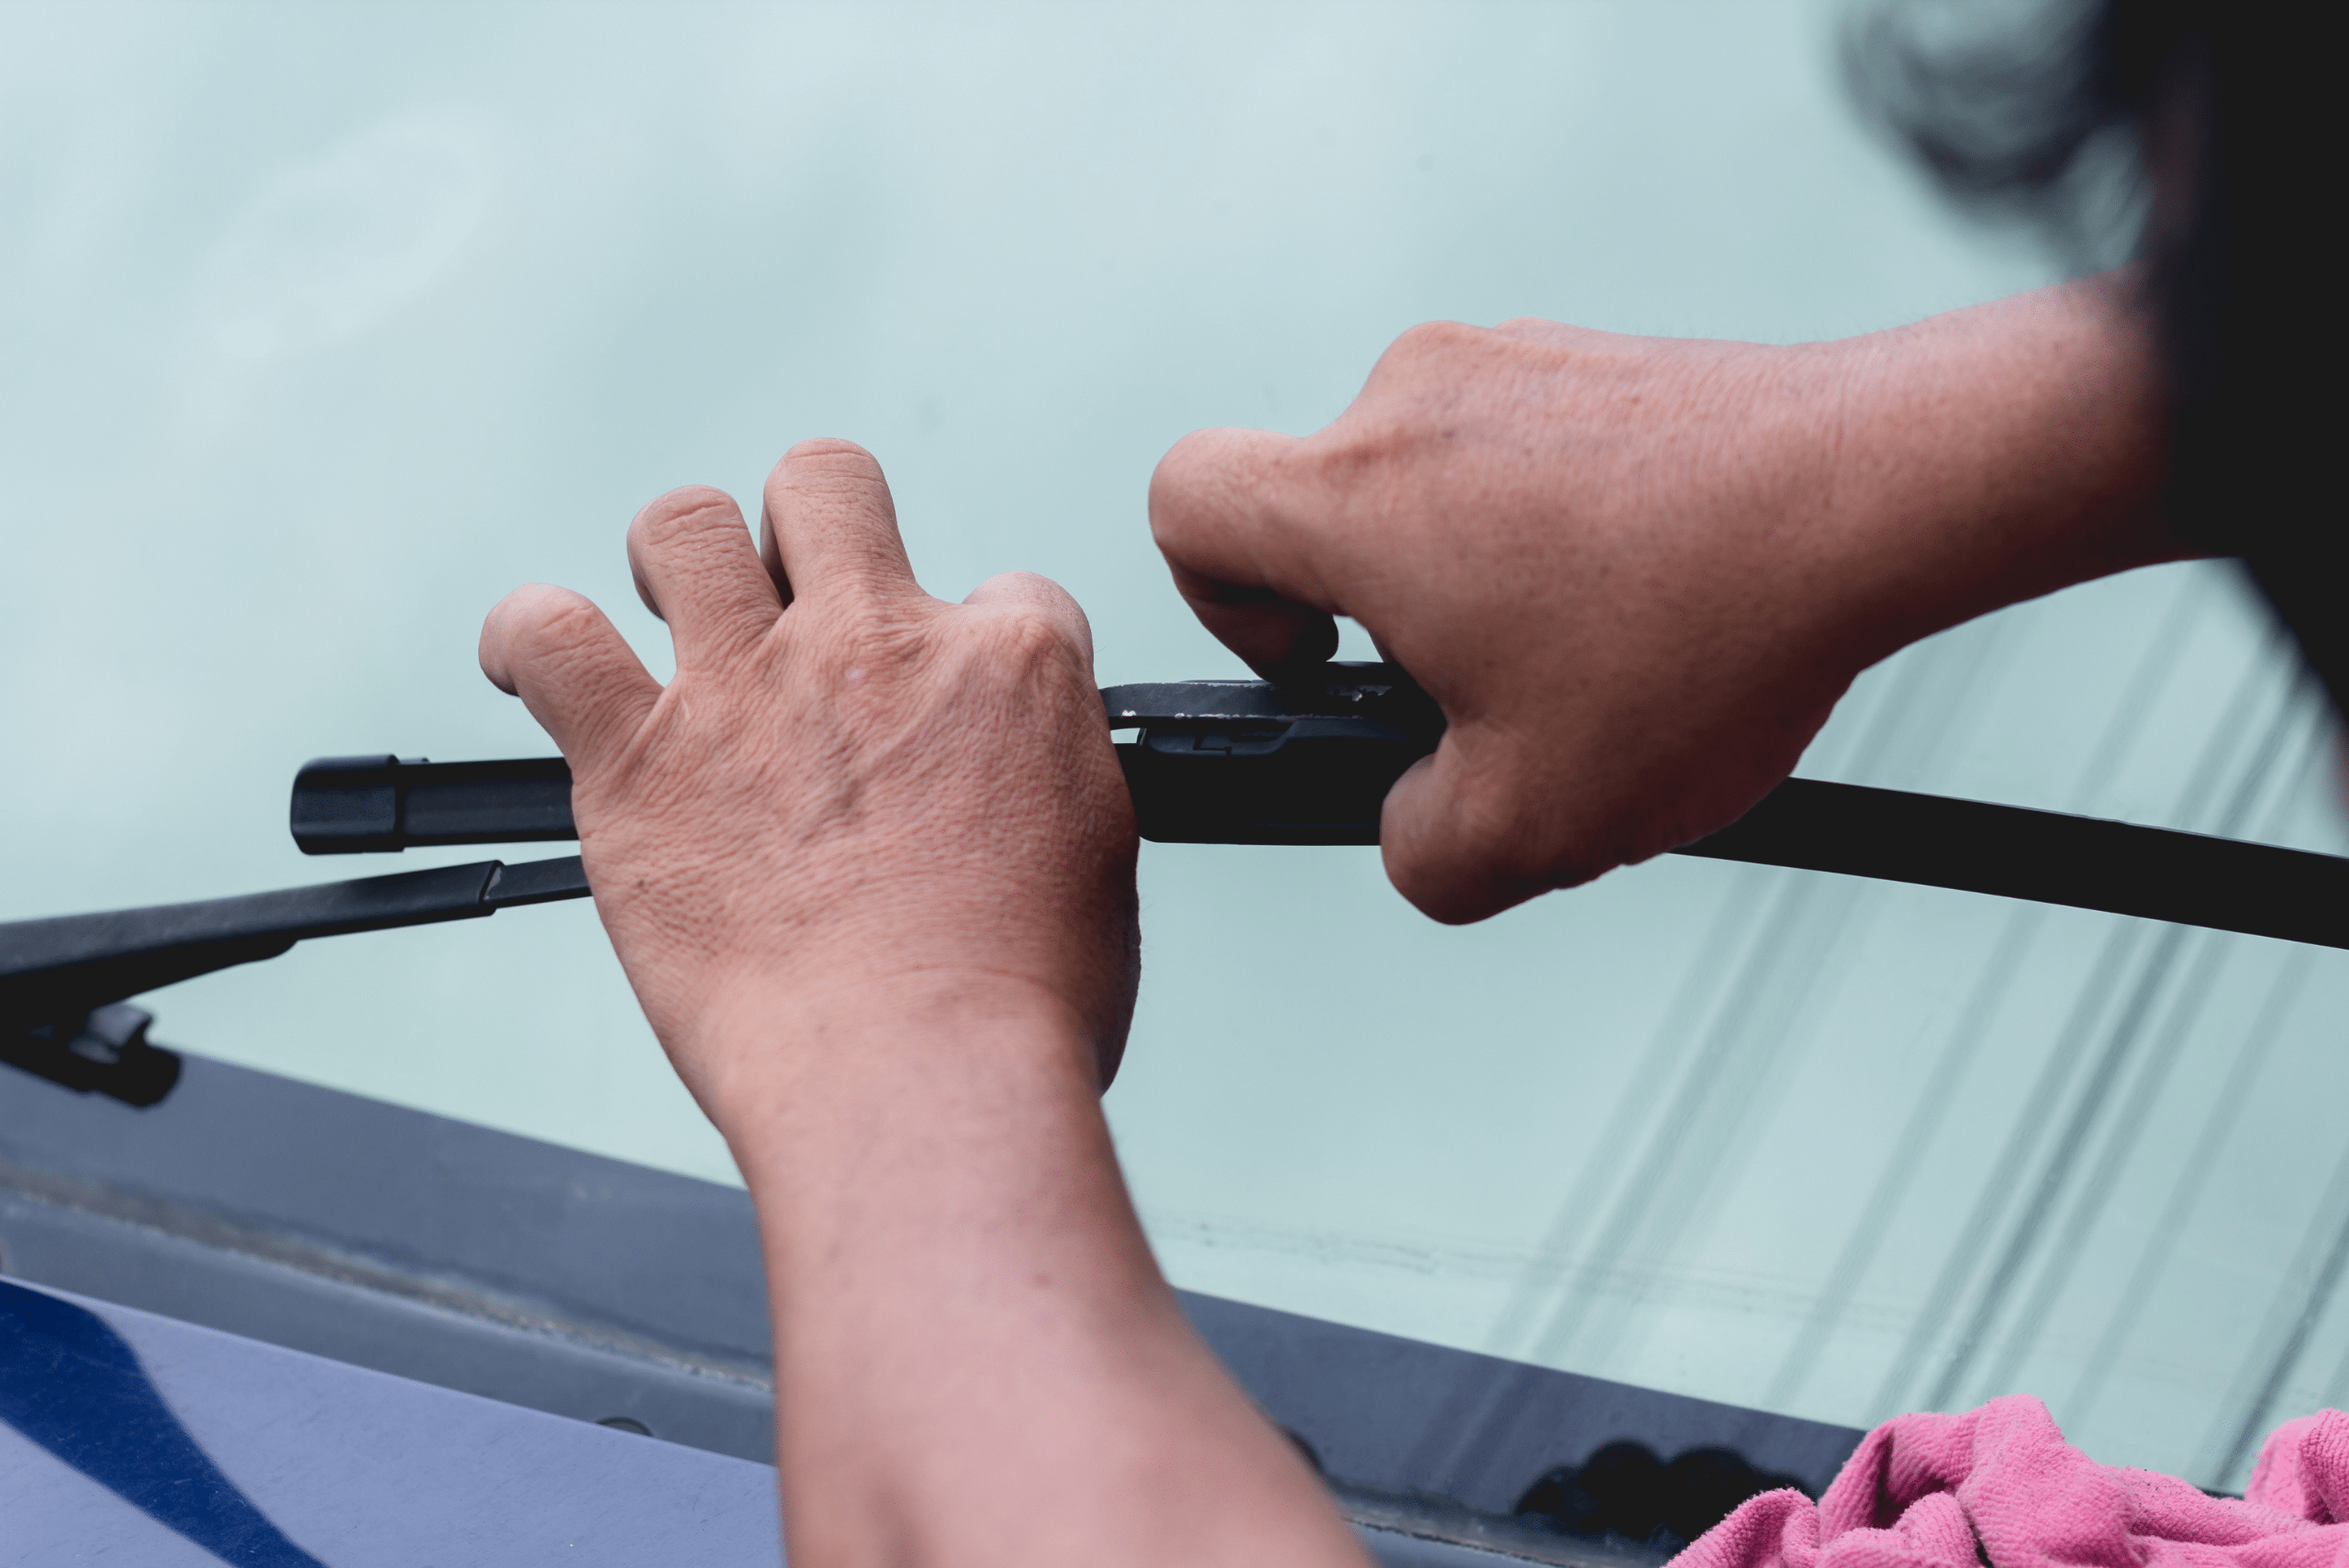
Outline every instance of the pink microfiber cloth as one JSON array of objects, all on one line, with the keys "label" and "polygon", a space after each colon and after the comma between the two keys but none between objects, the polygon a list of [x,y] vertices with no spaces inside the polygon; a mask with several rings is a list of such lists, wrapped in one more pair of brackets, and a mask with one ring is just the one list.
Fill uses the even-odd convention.
[{"label": "pink microfiber cloth", "polygon": [[2285,1424],[2268,1436],[2243,1501],[2211,1497],[2186,1482],[2152,1472],[2099,1464],[2067,1444],[2041,1401],[2015,1395],[1962,1415],[1909,1415],[1886,1422],[1866,1437],[1818,1504],[1792,1490],[1752,1497],[1678,1556],[1672,1568],[2311,1568],[2349,1562],[2349,1416],[2332,1410]]}]

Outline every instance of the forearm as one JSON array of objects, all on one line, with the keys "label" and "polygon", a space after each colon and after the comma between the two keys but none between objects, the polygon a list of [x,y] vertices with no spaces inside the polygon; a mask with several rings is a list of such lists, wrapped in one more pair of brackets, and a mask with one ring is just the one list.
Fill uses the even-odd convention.
[{"label": "forearm", "polygon": [[2161,367],[2132,272],[2121,272],[2028,294],[1865,337],[1787,351],[1820,394],[1834,435],[1821,445],[1834,568],[1821,575],[1843,604],[1861,664],[1981,613],[2097,577],[2197,553],[2168,528],[2160,511],[2169,421]]},{"label": "forearm", "polygon": [[1042,999],[979,984],[843,998],[811,1016],[803,997],[735,1008],[729,1028],[769,1037],[731,1052],[755,1078],[728,1085],[729,1132],[759,1207],[775,1319],[779,1453],[792,1560],[813,1567],[869,1562],[1360,1563],[1351,1538],[1294,1450],[1256,1413],[1188,1328],[1155,1266],[1125,1195],[1097,1102],[1091,1043]]}]

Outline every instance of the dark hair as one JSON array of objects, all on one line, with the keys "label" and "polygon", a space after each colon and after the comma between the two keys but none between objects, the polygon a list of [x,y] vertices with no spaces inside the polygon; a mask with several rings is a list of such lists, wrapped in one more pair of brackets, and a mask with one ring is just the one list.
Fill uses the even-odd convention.
[{"label": "dark hair", "polygon": [[2200,547],[2242,557],[2344,710],[2349,712],[2349,537],[2326,482],[2342,359],[2337,285],[2323,274],[2337,245],[2322,215],[2337,117],[2327,106],[2339,86],[2333,6],[2282,0],[2048,0],[2025,7],[1913,1],[1873,6],[1848,34],[1847,61],[1863,106],[1905,141],[1948,192],[1966,205],[2034,222],[2082,263],[2134,254],[2148,263],[2148,296],[2170,374],[2176,418],[2167,502],[2172,525]]}]

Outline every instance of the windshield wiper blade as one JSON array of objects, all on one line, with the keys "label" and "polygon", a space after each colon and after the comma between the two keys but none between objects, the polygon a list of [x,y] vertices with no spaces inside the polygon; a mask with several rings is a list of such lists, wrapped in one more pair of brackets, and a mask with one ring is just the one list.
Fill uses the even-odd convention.
[{"label": "windshield wiper blade", "polygon": [[171,1086],[167,1078],[155,1089],[157,1049],[144,1044],[144,1019],[132,1029],[107,1005],[217,970],[277,956],[308,939],[491,916],[502,907],[585,896],[589,891],[578,856],[509,866],[495,861],[215,899],[0,924],[0,1058],[72,1086],[150,1104]]},{"label": "windshield wiper blade", "polygon": [[[1984,894],[2349,949],[2349,859],[2022,807],[1813,780],[1789,778],[1736,823],[1675,852]],[[1385,795],[1407,767],[1434,750],[1445,728],[1440,709],[1396,666],[1338,663],[1292,684],[1225,681],[1121,685],[1101,693],[1109,727],[1140,733],[1117,748],[1144,837],[1161,842],[1375,845]],[[436,765],[386,756],[316,762],[296,779],[292,812],[296,838],[311,852],[495,841],[500,832],[534,840],[573,837],[562,759]]]}]

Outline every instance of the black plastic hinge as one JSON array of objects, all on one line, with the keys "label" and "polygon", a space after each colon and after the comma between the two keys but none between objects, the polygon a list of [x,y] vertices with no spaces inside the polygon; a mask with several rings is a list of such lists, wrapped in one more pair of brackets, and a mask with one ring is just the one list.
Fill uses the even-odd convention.
[{"label": "black plastic hinge", "polygon": [[141,1108],[160,1103],[177,1084],[183,1068],[179,1055],[148,1043],[146,1037],[153,1015],[129,1003],[115,1002],[93,1009],[77,1018],[0,1032],[0,1061],[81,1093],[97,1093]]}]

